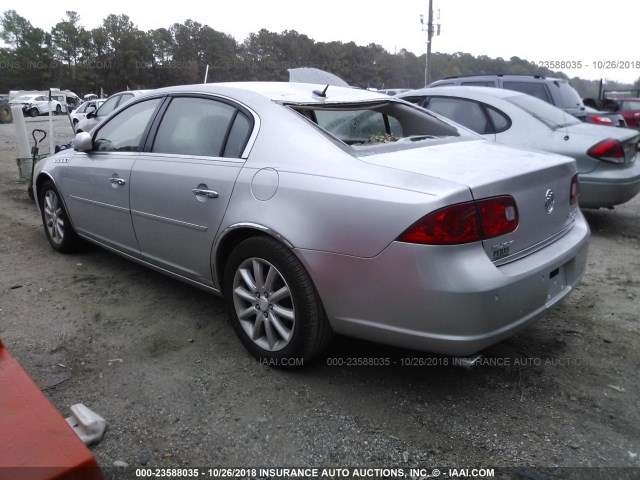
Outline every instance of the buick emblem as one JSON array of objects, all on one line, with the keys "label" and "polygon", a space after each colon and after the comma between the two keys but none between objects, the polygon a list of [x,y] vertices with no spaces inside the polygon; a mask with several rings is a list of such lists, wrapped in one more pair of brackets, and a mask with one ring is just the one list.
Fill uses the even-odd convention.
[{"label": "buick emblem", "polygon": [[547,213],[549,214],[553,211],[554,207],[555,197],[554,192],[550,189],[549,188],[546,192],[545,199],[545,208]]}]

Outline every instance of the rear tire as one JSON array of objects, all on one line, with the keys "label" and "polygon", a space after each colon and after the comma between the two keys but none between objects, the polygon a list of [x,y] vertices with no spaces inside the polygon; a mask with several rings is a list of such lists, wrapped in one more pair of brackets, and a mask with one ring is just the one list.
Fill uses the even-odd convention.
[{"label": "rear tire", "polygon": [[281,368],[300,367],[323,351],[332,338],[332,331],[317,292],[306,270],[291,250],[270,237],[254,237],[241,242],[232,252],[226,265],[224,275],[224,289],[229,315],[233,328],[243,344],[262,363]]},{"label": "rear tire", "polygon": [[81,240],[73,228],[70,221],[61,196],[52,181],[46,180],[39,189],[39,203],[41,207],[42,220],[46,236],[52,247],[57,251],[63,253],[69,253],[77,250]]},{"label": "rear tire", "polygon": [[33,118],[38,116],[39,114],[39,112],[37,108],[33,108],[28,111],[29,115]]},{"label": "rear tire", "polygon": [[60,104],[59,104],[56,106],[55,113],[58,115],[62,113],[62,108]]}]

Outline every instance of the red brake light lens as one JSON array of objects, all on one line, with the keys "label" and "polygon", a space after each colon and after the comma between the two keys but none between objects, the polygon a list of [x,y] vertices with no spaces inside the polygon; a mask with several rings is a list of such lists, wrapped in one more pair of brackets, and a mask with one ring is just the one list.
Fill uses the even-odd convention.
[{"label": "red brake light lens", "polygon": [[612,139],[607,139],[589,148],[587,153],[588,155],[597,159],[611,163],[624,163],[625,157],[624,151],[622,145],[618,140]]},{"label": "red brake light lens", "polygon": [[571,180],[570,189],[570,205],[572,206],[577,204],[578,202],[579,188],[579,182],[578,175],[579,174],[575,173]]},{"label": "red brake light lens", "polygon": [[468,202],[442,208],[431,213],[422,218],[403,233],[397,240],[412,243],[445,245],[467,243],[479,240],[480,236],[478,217],[474,202]]},{"label": "red brake light lens", "polygon": [[429,214],[419,220],[406,230],[397,240],[410,243],[441,245],[448,245],[468,243],[506,234],[515,230],[518,225],[518,211],[514,200],[510,195],[485,199],[475,202],[467,202],[444,207]]},{"label": "red brake light lens", "polygon": [[484,238],[490,238],[509,233],[515,230],[518,225],[518,214],[515,202],[513,198],[509,196],[501,196],[478,201],[476,204],[480,215],[483,235]]},{"label": "red brake light lens", "polygon": [[608,125],[613,125],[613,121],[610,118],[596,115],[592,115],[588,117],[590,121],[595,124]]}]

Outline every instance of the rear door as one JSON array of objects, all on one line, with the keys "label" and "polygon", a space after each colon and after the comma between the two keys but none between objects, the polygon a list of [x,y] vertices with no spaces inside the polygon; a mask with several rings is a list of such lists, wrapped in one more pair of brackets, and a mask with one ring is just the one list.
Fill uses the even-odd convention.
[{"label": "rear door", "polygon": [[154,139],[140,155],[132,171],[131,207],[133,223],[143,257],[149,262],[185,277],[209,285],[213,285],[211,251],[216,234],[225,212],[237,177],[244,163],[242,153],[253,127],[252,117],[237,106],[226,100],[195,96],[177,96],[171,100],[159,123]]}]

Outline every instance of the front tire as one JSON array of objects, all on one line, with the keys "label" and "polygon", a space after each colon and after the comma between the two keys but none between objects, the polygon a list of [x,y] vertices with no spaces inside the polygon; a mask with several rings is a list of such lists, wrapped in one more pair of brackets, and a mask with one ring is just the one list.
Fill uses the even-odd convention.
[{"label": "front tire", "polygon": [[46,180],[39,189],[39,201],[41,208],[43,225],[47,239],[53,248],[58,252],[65,253],[76,251],[81,240],[73,229],[60,195],[52,181]]},{"label": "front tire", "polygon": [[302,365],[325,349],[333,334],[320,300],[311,279],[303,266],[294,254],[282,244],[269,237],[253,237],[242,242],[233,251],[227,263],[224,274],[224,289],[229,315],[233,328],[244,345],[256,358],[269,365],[285,368]]}]

